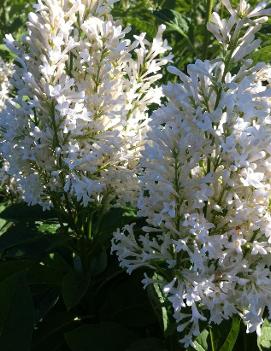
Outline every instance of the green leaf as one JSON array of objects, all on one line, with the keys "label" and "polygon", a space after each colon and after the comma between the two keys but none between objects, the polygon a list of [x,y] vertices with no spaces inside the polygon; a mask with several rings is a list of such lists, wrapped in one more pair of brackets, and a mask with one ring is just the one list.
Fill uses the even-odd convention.
[{"label": "green leaf", "polygon": [[232,351],[237,340],[239,334],[240,328],[240,318],[236,316],[234,317],[233,317],[230,331],[224,343],[220,349],[218,350],[221,351]]},{"label": "green leaf", "polygon": [[156,293],[157,295],[157,297],[160,302],[161,309],[161,313],[163,325],[163,329],[166,334],[169,328],[169,323],[168,312],[165,306],[165,298],[163,294],[161,289],[157,283],[154,283],[153,285]]},{"label": "green leaf", "polygon": [[[61,286],[62,277],[63,275],[62,271],[57,269],[58,267],[54,268],[46,265],[37,263],[30,268],[27,273],[27,279],[29,284],[31,285],[35,285],[56,286]],[[1,270],[1,266],[0,264],[0,268]]]},{"label": "green leaf", "polygon": [[259,348],[261,351],[265,349],[266,349],[270,350],[271,346],[271,326],[270,322],[266,319],[265,319],[261,328],[261,334],[257,339],[257,344]]},{"label": "green leaf", "polygon": [[52,238],[51,236],[40,233],[34,228],[23,223],[11,226],[4,234],[0,236],[0,254],[2,254],[2,257],[15,259],[22,258],[38,259],[45,255],[51,243]]},{"label": "green leaf", "polygon": [[45,234],[38,231],[36,227],[24,222],[22,223],[18,223],[8,228],[5,233],[0,236],[0,254],[6,258],[22,258],[39,259],[39,260],[50,252],[53,252],[60,247],[64,247],[68,245],[70,241],[69,236],[61,234],[51,234],[49,233]]},{"label": "green leaf", "polygon": [[[102,321],[122,323],[129,328],[145,328],[156,323],[156,319],[150,305],[148,303],[148,299],[145,292],[142,288],[141,284],[134,279],[134,276],[127,279],[113,283],[110,288],[103,292],[100,291],[98,295],[104,296],[103,297],[102,305],[99,311],[99,319]],[[91,302],[97,304],[97,298]]]},{"label": "green leaf", "polygon": [[[166,299],[158,283],[154,283],[156,284],[149,285],[147,288],[147,292],[149,297],[149,300],[157,317],[161,327],[163,330],[166,336],[168,336],[172,334],[172,329],[168,312],[166,305]],[[159,281],[161,278],[156,272],[154,276],[156,281]]]},{"label": "green leaf", "polygon": [[138,340],[134,343],[128,348],[124,351],[166,351],[163,340],[155,338],[146,338]]},{"label": "green leaf", "polygon": [[26,284],[24,274],[18,273],[1,282],[0,287],[0,349],[7,351],[29,351],[31,347],[31,342],[33,330],[34,318],[34,312],[33,303],[30,290]]},{"label": "green leaf", "polygon": [[38,289],[37,286],[33,289],[33,294],[34,294],[33,298],[35,302],[35,321],[38,322],[43,321],[49,312],[55,307],[58,302],[60,298],[60,293],[59,289],[53,287],[49,287],[43,286]]},{"label": "green leaf", "polygon": [[208,351],[208,344],[207,340],[209,335],[209,333],[207,329],[206,329],[201,332],[201,333],[193,342],[193,349],[195,349],[197,351]]},{"label": "green leaf", "polygon": [[24,271],[28,268],[33,264],[33,261],[27,260],[10,260],[12,261],[1,262],[0,265],[0,281],[2,281],[6,279],[16,273],[18,273]]},{"label": "green leaf", "polygon": [[66,345],[64,337],[64,332],[68,332],[72,326],[79,322],[74,321],[75,317],[73,313],[61,310],[55,309],[50,311],[50,312],[35,331],[33,336],[32,349],[34,351],[48,351],[54,350],[57,344]]},{"label": "green leaf", "polygon": [[8,49],[4,44],[0,44],[0,51],[10,51]]},{"label": "green leaf", "polygon": [[[96,239],[96,243],[102,246],[110,246],[110,241],[113,233],[117,228],[122,227],[126,224],[128,224],[136,221],[136,216],[135,218],[134,214],[131,209],[119,208],[112,208],[102,216],[102,221],[98,226],[98,235]],[[95,222],[94,225],[96,227]]]},{"label": "green leaf", "polygon": [[224,343],[231,329],[232,320],[224,320],[218,325],[212,325],[209,330],[210,340],[211,338],[212,350],[218,351],[220,349]]},{"label": "green leaf", "polygon": [[55,223],[48,223],[43,221],[36,223],[38,224],[37,228],[39,232],[48,233],[50,233],[55,234],[59,228],[60,227],[59,224]]},{"label": "green leaf", "polygon": [[64,301],[65,304],[68,309],[69,310],[76,306],[79,303],[86,293],[89,285],[89,280],[81,274],[77,272],[73,271],[71,271],[67,274],[66,274],[63,280],[62,285],[62,293]]},{"label": "green leaf", "polygon": [[263,47],[261,47],[252,54],[252,57],[255,63],[260,62],[258,61],[268,62],[266,63],[270,62],[271,58],[271,45],[267,45]]},{"label": "green leaf", "polygon": [[70,257],[69,258],[68,253],[66,258],[65,255],[66,253],[61,252],[61,250],[58,250],[58,252],[51,253],[44,261],[47,266],[57,270],[63,273],[63,276],[68,273],[71,269],[70,263],[71,265],[72,263],[72,257]]},{"label": "green leaf", "polygon": [[100,274],[106,269],[108,260],[107,257],[107,253],[105,249],[106,248],[100,248],[100,249],[96,255],[91,258],[90,267],[90,272],[92,276],[96,276]]},{"label": "green leaf", "polygon": [[135,335],[121,325],[113,323],[100,323],[102,324],[85,325],[65,334],[65,338],[68,345],[72,351],[103,351],[107,350],[114,351],[125,351],[131,344],[136,339]]},{"label": "green leaf", "polygon": [[0,236],[0,252],[2,252],[9,249],[22,244],[26,242],[30,242],[34,240],[41,235],[36,231],[32,229],[34,228],[24,224],[19,224],[21,225],[13,225],[10,227],[8,229],[5,233]]},{"label": "green leaf", "polygon": [[10,206],[3,210],[0,217],[8,220],[29,221],[35,221],[56,218],[54,211],[44,211],[41,206],[37,205],[33,206],[28,206],[27,204],[23,203],[18,203]]}]

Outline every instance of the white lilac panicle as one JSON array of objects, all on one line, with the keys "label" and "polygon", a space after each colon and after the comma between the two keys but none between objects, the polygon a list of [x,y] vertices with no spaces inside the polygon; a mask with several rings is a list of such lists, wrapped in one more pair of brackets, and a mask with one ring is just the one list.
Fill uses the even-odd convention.
[{"label": "white lilac panicle", "polygon": [[[145,267],[159,274],[161,279],[157,282],[172,305],[179,332],[183,335],[181,342],[188,346],[199,333],[201,324],[219,323],[238,314],[247,326],[247,332],[260,331],[264,311],[268,311],[271,319],[271,208],[270,204],[271,192],[271,105],[270,68],[263,64],[253,65],[252,60],[247,59],[238,62],[240,70],[231,74],[231,67],[236,67],[236,53],[232,41],[231,29],[225,34],[223,28],[232,28],[236,32],[238,26],[241,35],[251,27],[241,27],[240,21],[246,26],[248,15],[252,28],[259,27],[251,13],[257,14],[252,9],[240,19],[228,2],[223,1],[231,14],[231,19],[218,21],[211,29],[216,33],[220,32],[222,40],[227,37],[228,45],[232,47],[231,56],[211,61],[198,61],[188,66],[186,75],[175,68],[170,69],[179,76],[180,83],[167,85],[163,88],[169,102],[153,113],[141,162],[142,170],[141,180],[142,190],[138,202],[138,215],[146,218],[147,224],[140,235],[136,234],[133,225],[125,227],[114,234],[112,248],[117,254],[121,265],[130,273],[138,267]],[[248,54],[251,40],[242,39],[242,50]],[[144,278],[144,285],[153,283],[151,278]],[[212,18],[218,18],[216,13]]]},{"label": "white lilac panicle", "polygon": [[148,41],[143,33],[135,37],[133,42],[125,38],[129,29],[124,29],[110,15],[111,5],[116,1],[112,0],[39,0],[35,7],[35,12],[29,15],[28,29],[22,45],[17,44],[10,34],[6,36],[6,43],[16,56],[16,69],[12,79],[13,86],[16,91],[15,97],[9,101],[1,117],[1,125],[4,132],[4,139],[1,147],[4,157],[10,164],[10,173],[15,176],[22,191],[23,197],[30,205],[39,204],[46,208],[62,201],[61,194],[66,193],[65,199],[76,201],[85,206],[92,202],[99,201],[105,197],[117,198],[118,203],[133,202],[138,185],[135,168],[143,145],[146,132],[149,106],[154,103],[159,104],[163,92],[155,84],[161,77],[160,68],[171,60],[171,56],[164,54],[170,49],[166,41],[161,38],[165,27],[160,25],[157,35],[152,42]]},{"label": "white lilac panicle", "polygon": [[271,13],[271,9],[266,9],[267,1],[260,2],[255,8],[252,8],[247,1],[241,0],[237,9],[234,10],[229,0],[221,0],[221,4],[227,9],[231,17],[227,19],[221,19],[217,11],[212,14],[210,23],[208,23],[207,28],[214,36],[222,46],[226,56],[237,62],[251,53],[260,45],[260,39],[255,39],[255,33],[257,33],[261,27],[268,19],[268,17]]},{"label": "white lilac panicle", "polygon": [[[9,63],[4,61],[0,57],[0,113],[4,109],[7,101],[10,97],[12,86],[10,79],[13,73],[13,65]],[[16,193],[16,186],[14,177],[10,177],[8,174],[9,168],[9,163],[8,161],[1,159],[0,178],[0,183],[2,188],[8,193]]]},{"label": "white lilac panicle", "polygon": [[10,78],[12,76],[13,68],[12,64],[5,62],[0,58],[0,111],[4,108],[6,100],[7,100],[10,94],[11,85]]}]

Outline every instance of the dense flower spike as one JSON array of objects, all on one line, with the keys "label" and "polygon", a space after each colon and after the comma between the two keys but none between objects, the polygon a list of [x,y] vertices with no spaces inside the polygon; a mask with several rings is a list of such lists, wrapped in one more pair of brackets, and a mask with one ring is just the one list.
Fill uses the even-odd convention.
[{"label": "dense flower spike", "polygon": [[11,87],[10,76],[11,78],[13,70],[11,64],[4,62],[0,57],[0,111],[4,108],[6,101],[9,96]]},{"label": "dense flower spike", "polygon": [[86,207],[90,202],[101,201],[106,197],[122,203],[133,201],[138,182],[135,176],[135,169],[146,131],[147,111],[151,104],[160,102],[162,91],[153,84],[161,77],[160,70],[172,57],[164,55],[169,49],[167,42],[162,39],[164,27],[159,28],[156,38],[150,43],[143,34],[135,37],[133,42],[124,38],[129,29],[124,29],[110,16],[110,9],[115,0],[39,0],[35,7],[36,12],[29,15],[28,31],[20,47],[9,34],[6,39],[6,43],[16,56],[16,70],[12,80],[16,93],[15,98],[10,101],[1,116],[1,124],[4,131],[4,139],[2,143],[2,152],[6,160],[10,161],[10,174],[15,175],[25,201],[31,204],[40,204],[45,208],[65,202],[76,201]]},{"label": "dense flower spike", "polygon": [[241,317],[247,326],[247,332],[260,331],[263,313],[267,308],[271,319],[270,295],[271,291],[271,211],[270,207],[271,189],[271,105],[270,68],[263,64],[254,65],[246,56],[260,44],[255,37],[270,10],[264,10],[266,3],[260,3],[255,10],[242,0],[237,10],[233,9],[228,0],[221,1],[230,12],[230,18],[222,19],[214,12],[209,28],[225,50],[225,55],[213,61],[198,61],[188,66],[186,75],[175,68],[170,70],[180,77],[180,84],[169,84],[163,89],[169,102],[153,114],[147,137],[149,141],[142,154],[142,191],[138,202],[139,216],[146,217],[148,225],[139,236],[135,234],[134,226],[127,226],[114,234],[112,250],[117,253],[121,265],[130,273],[138,267],[147,267],[154,270],[160,279],[145,277],[144,284],[157,283],[172,304],[179,331],[183,336],[181,340],[186,346],[193,343],[193,337],[200,333],[200,323],[218,323],[237,314]]},{"label": "dense flower spike", "polygon": [[[10,96],[12,85],[10,79],[13,73],[13,65],[9,63],[5,62],[0,58],[0,112],[5,108],[7,100]],[[16,193],[16,188],[15,181],[14,177],[10,177],[8,173],[9,171],[9,161],[1,159],[0,180],[1,185],[7,193]]]}]

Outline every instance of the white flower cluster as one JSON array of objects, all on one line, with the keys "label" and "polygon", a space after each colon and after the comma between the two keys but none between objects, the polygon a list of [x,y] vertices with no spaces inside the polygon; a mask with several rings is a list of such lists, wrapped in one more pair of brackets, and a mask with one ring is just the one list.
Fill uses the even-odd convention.
[{"label": "white flower cluster", "polygon": [[135,169],[140,151],[144,143],[149,107],[154,103],[159,103],[163,92],[153,84],[161,77],[160,70],[172,57],[164,55],[170,48],[162,38],[164,26],[159,27],[157,35],[151,43],[143,35],[135,36],[134,41],[124,38],[130,29],[124,29],[110,15],[111,6],[116,0],[39,0],[35,7],[35,13],[30,13],[27,34],[23,39],[23,45],[17,44],[10,34],[6,38],[6,43],[16,56],[16,69],[12,81],[17,94],[10,100],[1,116],[1,126],[4,131],[4,137],[1,148],[3,156],[10,164],[10,174],[15,176],[26,202],[33,205],[39,204],[46,208],[54,205],[61,206],[64,192],[66,199],[87,206],[90,202],[99,201],[106,196],[117,197],[118,203],[133,202],[138,181],[135,175]]},{"label": "white flower cluster", "polygon": [[[0,113],[5,107],[7,102],[10,97],[12,86],[10,79],[11,79],[13,72],[13,65],[7,62],[0,58]],[[1,159],[0,178],[0,183],[7,193],[16,193],[15,178],[8,176],[9,165],[8,161]]]},{"label": "white flower cluster", "polygon": [[6,100],[8,99],[10,92],[11,87],[10,78],[13,72],[12,65],[9,63],[4,62],[0,57],[0,111],[4,108]]},{"label": "white flower cluster", "polygon": [[138,201],[139,216],[146,217],[147,225],[139,235],[133,224],[114,233],[112,250],[117,253],[121,265],[130,273],[138,267],[148,267],[147,272],[154,270],[160,277],[158,282],[146,276],[144,284],[158,283],[172,305],[179,332],[183,335],[181,342],[188,346],[201,331],[201,325],[213,323],[218,324],[234,315],[240,315],[247,327],[247,332],[260,331],[264,312],[267,308],[271,317],[271,165],[271,89],[270,85],[271,71],[265,64],[254,65],[247,57],[259,44],[255,34],[267,19],[264,15],[271,14],[270,10],[263,10],[267,3],[261,3],[254,10],[243,0],[235,11],[227,0],[221,0],[231,15],[228,19],[221,19],[217,13],[213,14],[209,28],[225,50],[225,56],[212,61],[198,61],[188,66],[186,75],[175,68],[169,69],[180,77],[180,84],[169,84],[163,89],[169,101],[152,115],[147,143],[142,154],[141,196]]}]

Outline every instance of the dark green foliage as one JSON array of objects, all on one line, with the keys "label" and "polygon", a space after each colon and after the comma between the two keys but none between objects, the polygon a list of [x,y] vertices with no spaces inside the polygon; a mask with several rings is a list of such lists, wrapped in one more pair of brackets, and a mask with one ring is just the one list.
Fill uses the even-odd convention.
[{"label": "dark green foliage", "polygon": [[219,351],[232,351],[236,343],[237,338],[240,330],[240,318],[238,317],[234,317],[232,320],[231,327],[230,331],[227,337]]},{"label": "dark green foliage", "polygon": [[193,349],[197,351],[207,351],[208,349],[208,345],[209,331],[206,329],[204,329],[199,336],[195,339],[194,344],[194,345]]},{"label": "dark green foliage", "polygon": [[[0,221],[0,350],[11,351],[185,351],[177,342],[176,326],[166,312],[169,308],[158,291],[153,288],[143,291],[141,281],[142,273],[129,276],[120,269],[117,261],[110,253],[112,233],[119,227],[135,221],[135,209],[113,209],[106,213],[93,209],[92,214],[91,238],[76,236],[72,230],[58,224],[57,216],[54,211],[43,211],[39,206],[29,207],[21,203],[15,203],[8,206],[3,204]],[[121,20],[124,25],[133,27],[129,36],[143,32],[147,32],[147,38],[151,38],[157,30],[159,24],[163,23],[167,25],[166,35],[174,55],[174,64],[185,71],[187,65],[197,59],[213,59],[218,53],[218,46],[206,29],[206,25],[211,12],[217,1],[205,0],[121,0],[115,6],[113,15]],[[243,325],[240,332],[240,321],[237,317],[231,321],[225,321],[219,326],[206,327],[189,350],[204,351],[255,351],[257,347],[261,350],[271,349],[271,328],[269,323],[265,320],[262,336],[257,339],[255,335],[246,336]],[[23,0],[0,0],[0,55],[6,59],[11,58],[2,44],[5,33],[12,33],[17,40],[24,31],[28,12],[31,8],[33,1]],[[260,35],[264,43],[263,47],[254,53],[253,57],[255,61],[263,60],[270,63],[271,56],[270,21],[264,27]],[[175,78],[163,70],[163,83]],[[84,219],[85,212],[92,209],[82,209],[80,215]],[[137,224],[141,226],[144,220],[139,219]],[[252,0],[251,4],[257,4],[258,0]]]},{"label": "dark green foliage", "polygon": [[[185,69],[186,65],[193,62],[197,58],[202,58],[213,57],[216,53],[213,47],[210,51],[208,47],[212,36],[206,31],[207,9],[207,0],[196,0],[186,1],[182,0],[162,1],[136,1],[121,1],[115,6],[114,15],[120,17],[124,24],[132,26],[132,33],[147,32],[147,37],[151,38],[157,30],[159,24],[163,23],[167,25],[166,37],[168,40],[174,55],[174,62],[180,69]],[[168,81],[168,75],[164,75],[164,81]]]},{"label": "dark green foliage", "polygon": [[161,339],[153,338],[146,338],[144,339],[138,340],[135,342],[131,344],[131,346],[125,351],[166,351],[166,349],[162,340]]},{"label": "dark green foliage", "polygon": [[263,324],[261,336],[258,337],[257,344],[259,348],[261,351],[266,350],[270,350],[271,348],[271,327],[270,322],[266,319]]},{"label": "dark green foliage", "polygon": [[[146,1],[140,0],[127,0],[117,2],[114,11],[114,15],[120,18],[123,24],[132,26],[131,36],[136,33],[142,32],[146,32],[148,38],[151,38],[157,30],[159,24],[165,23],[167,27],[165,36],[168,40],[174,55],[174,64],[179,68],[185,70],[187,65],[194,62],[197,59],[212,59],[219,55],[218,45],[212,36],[206,29],[206,25],[214,7],[218,4],[218,0],[192,0],[188,1],[184,0],[150,0]],[[260,37],[263,43],[262,48],[256,50],[253,56],[256,61],[261,61],[270,62],[271,57],[270,42],[271,24],[270,20],[264,26],[260,33]],[[165,67],[163,74],[163,83],[175,78],[168,74]],[[248,2],[254,7],[259,1],[253,0]],[[233,0],[233,4],[238,4],[240,0]],[[225,10],[222,6],[221,11],[221,16]]]},{"label": "dark green foliage", "polygon": [[18,350],[22,351],[26,351],[30,350],[32,339],[34,320],[34,308],[31,293],[26,281],[25,272],[19,270],[17,273],[11,275],[0,283],[0,345],[3,350],[12,351]]},{"label": "dark green foliage", "polygon": [[19,39],[22,34],[23,34],[25,30],[25,26],[28,12],[31,10],[34,0],[0,0],[0,56],[5,58],[9,58],[9,54],[4,45],[3,44],[3,40],[6,34],[12,33],[15,38]]},{"label": "dark green foliage", "polygon": [[[0,348],[10,351],[25,350],[87,350],[90,344],[93,350],[109,350],[124,351],[146,337],[151,345],[155,346],[160,337],[163,344],[163,337],[146,294],[142,289],[140,280],[141,275],[130,278],[119,268],[118,263],[110,254],[110,241],[112,233],[119,223],[125,224],[134,221],[133,211],[128,209],[120,210],[114,209],[109,213],[104,214],[105,220],[100,223],[99,218],[94,216],[94,228],[99,223],[100,233],[99,240],[92,241],[77,237],[57,225],[54,212],[43,212],[39,207],[28,207],[22,203],[6,207],[1,214],[4,225],[0,239]],[[12,332],[16,337],[10,341]]]},{"label": "dark green foliage", "polygon": [[117,351],[126,350],[126,348],[136,340],[136,336],[130,331],[124,327],[118,324],[114,323],[101,323],[97,324],[87,324],[74,330],[70,332],[65,334],[65,338],[71,350],[74,351],[80,350],[81,351],[86,351],[90,350],[97,351],[103,351],[108,350]]}]

